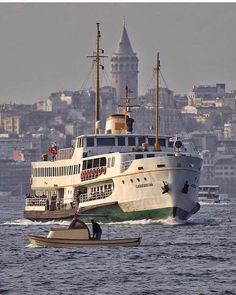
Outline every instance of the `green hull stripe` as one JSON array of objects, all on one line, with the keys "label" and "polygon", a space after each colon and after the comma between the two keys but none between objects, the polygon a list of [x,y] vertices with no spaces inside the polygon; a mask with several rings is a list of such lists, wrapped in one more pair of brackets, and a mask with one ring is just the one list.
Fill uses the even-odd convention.
[{"label": "green hull stripe", "polygon": [[[112,205],[104,207],[100,207],[88,210],[81,212],[83,214],[94,214],[94,219],[95,217],[97,221],[104,222],[108,222],[112,221],[115,222],[132,220],[151,219],[158,219],[170,217],[173,217],[173,208],[165,208],[149,210],[141,211],[124,212],[121,209],[118,205]],[[83,220],[87,221],[91,219],[93,217],[85,217],[84,215]],[[96,216],[96,214],[99,215],[104,215],[104,217],[100,216]]]}]

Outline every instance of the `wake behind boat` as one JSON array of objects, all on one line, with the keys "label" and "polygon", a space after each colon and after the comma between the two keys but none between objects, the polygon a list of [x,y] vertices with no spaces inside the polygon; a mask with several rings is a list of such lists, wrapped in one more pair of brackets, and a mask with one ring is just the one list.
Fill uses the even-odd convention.
[{"label": "wake behind boat", "polygon": [[100,240],[91,238],[90,232],[88,227],[83,221],[79,219],[77,215],[75,216],[67,229],[51,229],[47,237],[32,234],[28,234],[27,237],[31,244],[35,246],[48,247],[64,248],[69,247],[84,247],[107,246],[112,247],[116,246],[133,247],[139,246],[141,241],[141,237],[126,238],[112,239],[104,239]]},{"label": "wake behind boat", "polygon": [[[198,191],[202,161],[199,155],[186,146],[177,137],[159,136],[159,80],[160,62],[158,53],[156,70],[157,76],[156,107],[156,135],[133,133],[133,120],[131,116],[128,93],[128,85],[126,89],[126,99],[125,112],[121,114],[114,114],[107,118],[105,130],[101,130],[99,107],[99,83],[97,87],[96,98],[95,134],[77,136],[73,148],[57,150],[55,145],[51,147],[52,161],[48,160],[48,155],[44,156],[42,161],[32,163],[31,187],[33,192],[26,200],[24,217],[33,220],[45,220],[72,217],[77,210],[81,213],[98,214],[110,216],[106,221],[119,221],[149,219],[158,219],[172,216],[177,221],[185,221],[200,209],[198,201]],[[97,73],[97,81],[99,81],[100,57],[99,39],[101,35],[97,23],[97,53],[96,57]]]}]

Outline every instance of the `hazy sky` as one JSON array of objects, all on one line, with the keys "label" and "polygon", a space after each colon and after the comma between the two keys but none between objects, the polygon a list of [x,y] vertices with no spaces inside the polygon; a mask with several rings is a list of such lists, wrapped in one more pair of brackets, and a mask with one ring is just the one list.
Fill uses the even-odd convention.
[{"label": "hazy sky", "polygon": [[[194,84],[207,84],[214,85],[219,82],[226,83],[226,90],[236,89],[236,3],[210,3],[129,3],[68,3],[0,3],[0,102],[32,103],[47,98],[50,93],[61,90],[80,90],[91,66],[91,60],[85,57],[91,54],[95,48],[96,28],[96,22],[100,22],[100,27],[102,35],[101,45],[109,57],[115,51],[125,18],[126,27],[134,51],[139,59],[139,93],[143,94],[152,76],[152,72],[156,59],[156,52],[160,52],[162,72],[169,88],[175,92],[184,94],[190,90]],[[105,64],[108,74],[110,70],[109,59]]]}]

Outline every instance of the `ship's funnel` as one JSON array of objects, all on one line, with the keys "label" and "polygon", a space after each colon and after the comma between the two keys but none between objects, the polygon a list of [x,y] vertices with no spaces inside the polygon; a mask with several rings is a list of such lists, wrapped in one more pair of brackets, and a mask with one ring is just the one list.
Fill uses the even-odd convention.
[{"label": "ship's funnel", "polygon": [[106,119],[106,123],[105,132],[107,134],[118,134],[125,133],[126,131],[126,115],[124,114],[114,114],[110,116]]}]

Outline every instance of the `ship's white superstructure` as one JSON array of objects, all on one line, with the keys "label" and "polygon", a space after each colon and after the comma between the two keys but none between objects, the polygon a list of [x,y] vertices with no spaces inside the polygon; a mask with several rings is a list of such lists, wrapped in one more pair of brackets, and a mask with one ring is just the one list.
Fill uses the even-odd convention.
[{"label": "ship's white superstructure", "polygon": [[[150,218],[157,218],[165,216],[172,216],[182,220],[186,220],[199,209],[198,200],[198,190],[202,158],[185,150],[184,146],[176,149],[175,144],[169,137],[160,137],[160,143],[161,151],[153,151],[153,146],[155,142],[155,137],[151,135],[133,134],[98,134],[96,135],[82,135],[77,138],[73,149],[59,150],[58,156],[55,161],[44,161],[32,163],[32,188],[37,196],[36,200],[42,200],[44,195],[45,202],[41,202],[41,211],[46,211],[46,200],[49,199],[50,206],[54,195],[55,205],[50,209],[51,213],[57,209],[71,209],[76,208],[76,201],[79,206],[79,211],[89,213],[109,213],[109,219],[120,220]],[[33,208],[32,203],[35,198],[28,198],[25,214],[33,217]],[[39,205],[33,207],[38,210]]]}]

